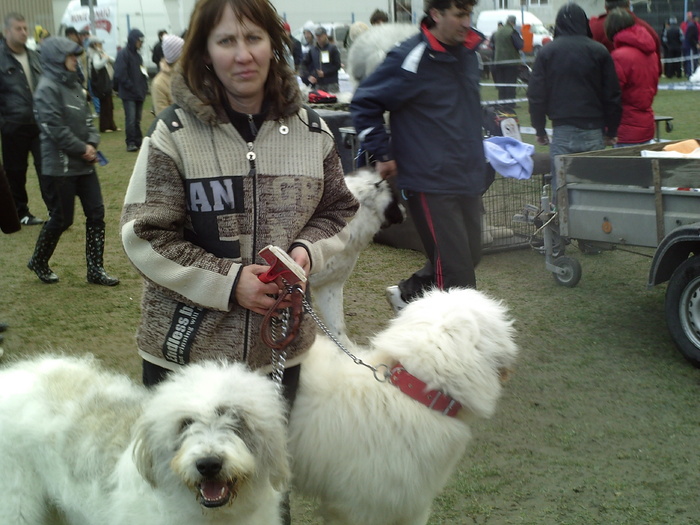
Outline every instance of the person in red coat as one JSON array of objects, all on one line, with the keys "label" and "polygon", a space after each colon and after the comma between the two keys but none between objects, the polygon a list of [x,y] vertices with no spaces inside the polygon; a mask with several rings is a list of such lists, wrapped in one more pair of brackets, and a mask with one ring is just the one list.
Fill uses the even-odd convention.
[{"label": "person in red coat", "polygon": [[611,53],[614,49],[612,41],[607,37],[604,26],[608,13],[613,9],[619,8],[627,10],[633,18],[636,24],[640,26],[647,31],[654,41],[659,64],[658,70],[661,72],[661,39],[651,25],[631,12],[630,7],[630,0],[605,0],[605,6],[606,12],[596,17],[590,18],[589,23],[593,39],[603,44]]},{"label": "person in red coat", "polygon": [[635,22],[632,13],[622,8],[617,8],[608,12],[604,27],[608,39],[613,42],[614,49],[611,54],[620,84],[622,105],[622,116],[618,131],[618,142],[615,147],[647,143],[653,139],[655,131],[655,122],[652,106],[658,87],[658,79],[660,72],[658,52],[654,41],[645,29]]}]

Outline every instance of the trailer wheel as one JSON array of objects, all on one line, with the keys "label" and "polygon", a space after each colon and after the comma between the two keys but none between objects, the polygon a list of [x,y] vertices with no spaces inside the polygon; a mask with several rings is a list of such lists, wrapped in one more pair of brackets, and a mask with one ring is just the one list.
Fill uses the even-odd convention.
[{"label": "trailer wheel", "polygon": [[665,301],[665,311],[668,328],[675,344],[681,353],[695,366],[700,368],[700,255],[685,260],[674,272],[669,281]]},{"label": "trailer wheel", "polygon": [[578,284],[582,275],[582,269],[580,263],[576,259],[566,256],[562,256],[554,260],[553,263],[559,269],[563,270],[563,273],[554,272],[553,277],[557,283],[563,286],[572,288]]}]

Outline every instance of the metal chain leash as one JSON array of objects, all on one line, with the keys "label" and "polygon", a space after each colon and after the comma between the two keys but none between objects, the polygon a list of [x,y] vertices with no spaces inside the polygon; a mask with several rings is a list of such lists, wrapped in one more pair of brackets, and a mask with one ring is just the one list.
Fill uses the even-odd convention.
[{"label": "metal chain leash", "polygon": [[[297,335],[301,323],[300,316],[295,314],[293,307],[277,310],[276,306],[287,296],[291,296],[293,303],[299,298],[304,312],[308,313],[325,335],[329,337],[333,343],[358,365],[371,369],[375,379],[380,382],[386,382],[390,377],[391,373],[387,364],[380,364],[376,367],[366,363],[347,349],[327,327],[313,309],[311,305],[307,300],[301,288],[297,285],[290,285],[284,280],[285,289],[264,319],[261,334],[263,341],[271,350],[271,358],[272,368],[271,377],[281,391],[287,355],[286,348]],[[273,311],[278,311],[278,316],[271,315]]]},{"label": "metal chain leash", "polygon": [[355,364],[363,366],[372,370],[375,379],[380,382],[385,382],[389,379],[391,374],[388,365],[384,364],[380,364],[376,367],[366,363],[352,353],[333,335],[313,309],[305,296],[302,295],[302,303],[305,312],[309,314],[319,327],[335,344],[339,348],[349,357],[352,359]]}]

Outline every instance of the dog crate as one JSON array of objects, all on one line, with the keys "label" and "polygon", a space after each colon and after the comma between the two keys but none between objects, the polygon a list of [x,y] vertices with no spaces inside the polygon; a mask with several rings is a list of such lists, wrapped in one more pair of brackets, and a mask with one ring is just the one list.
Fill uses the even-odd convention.
[{"label": "dog crate", "polygon": [[[535,154],[533,176],[528,180],[519,180],[503,177],[497,172],[493,183],[483,197],[482,250],[485,253],[529,247],[537,228],[527,214],[533,214],[538,210],[545,175],[549,172],[550,167],[549,154]],[[422,246],[409,217],[403,224],[394,225],[380,232],[375,238],[376,242],[400,248],[406,248],[422,251]],[[367,162],[358,162],[359,146],[354,127],[341,127],[339,131],[343,142],[338,146],[350,149],[355,167]]]}]

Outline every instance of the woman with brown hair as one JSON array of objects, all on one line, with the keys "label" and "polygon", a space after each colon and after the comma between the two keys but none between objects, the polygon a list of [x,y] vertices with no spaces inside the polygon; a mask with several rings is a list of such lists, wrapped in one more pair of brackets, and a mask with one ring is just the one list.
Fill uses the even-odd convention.
[{"label": "woman with brown hair", "polygon": [[[264,315],[271,309],[280,290],[276,283],[263,283],[258,277],[269,269],[257,253],[268,244],[282,248],[309,274],[321,269],[328,258],[344,248],[347,222],[359,206],[346,186],[334,139],[325,123],[305,107],[293,72],[284,57],[288,41],[280,18],[269,0],[200,0],[193,13],[183,52],[172,78],[173,105],[160,114],[139,155],[125,199],[121,225],[122,238],[126,254],[144,278],[142,321],[137,334],[138,351],[143,359],[144,384],[151,385],[161,380],[166,373],[194,361],[221,357],[269,372],[277,365],[259,335]],[[293,400],[300,365],[315,336],[313,321],[306,316],[295,340],[287,347],[283,382],[287,398]]]}]

